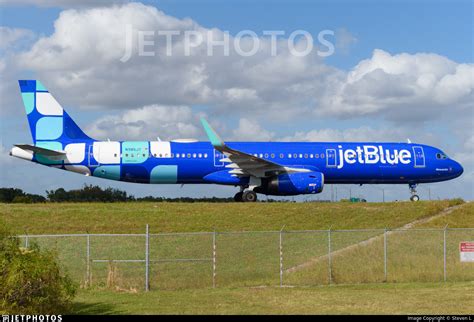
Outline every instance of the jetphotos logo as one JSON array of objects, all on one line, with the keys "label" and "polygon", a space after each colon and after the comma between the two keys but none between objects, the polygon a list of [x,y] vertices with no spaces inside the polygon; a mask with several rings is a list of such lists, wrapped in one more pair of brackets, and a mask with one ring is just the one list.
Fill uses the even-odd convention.
[{"label": "jetphotos logo", "polygon": [[63,318],[62,319],[62,315],[9,315],[6,314],[2,315],[2,322],[61,322]]},{"label": "jetphotos logo", "polygon": [[295,30],[289,33],[282,30],[264,30],[260,35],[251,30],[241,30],[232,37],[229,31],[223,31],[199,29],[195,30],[138,30],[128,23],[125,28],[125,51],[119,61],[126,62],[134,56],[157,56],[168,57],[176,55],[185,57],[197,55],[212,56],[225,56],[236,55],[244,57],[250,57],[262,53],[275,57],[283,50],[296,57],[304,57],[316,50],[316,54],[320,57],[328,57],[335,53],[334,37],[336,32],[329,30],[323,30],[318,33],[315,40],[312,34],[304,30]]},{"label": "jetphotos logo", "polygon": [[338,169],[343,168],[345,164],[353,164],[357,163],[362,164],[379,164],[377,163],[394,165],[399,164],[410,164],[412,156],[411,152],[406,149],[394,149],[392,150],[383,148],[383,146],[363,145],[365,146],[358,146],[354,149],[343,149],[342,146],[338,146],[338,161],[337,167]]}]

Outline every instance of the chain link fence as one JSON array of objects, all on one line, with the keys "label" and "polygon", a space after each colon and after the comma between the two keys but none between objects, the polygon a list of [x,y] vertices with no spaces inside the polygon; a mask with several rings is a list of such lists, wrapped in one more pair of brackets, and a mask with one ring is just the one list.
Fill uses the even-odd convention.
[{"label": "chain link fence", "polygon": [[220,232],[178,233],[150,233],[147,225],[144,234],[80,234],[58,235],[26,235],[18,236],[26,248],[33,242],[44,248],[54,250],[66,271],[84,287],[104,287],[133,290],[252,286],[309,286],[331,284],[344,284],[394,282],[474,281],[474,262],[461,262],[459,246],[461,242],[474,241],[474,228],[416,229],[403,230],[399,229],[291,231]]}]

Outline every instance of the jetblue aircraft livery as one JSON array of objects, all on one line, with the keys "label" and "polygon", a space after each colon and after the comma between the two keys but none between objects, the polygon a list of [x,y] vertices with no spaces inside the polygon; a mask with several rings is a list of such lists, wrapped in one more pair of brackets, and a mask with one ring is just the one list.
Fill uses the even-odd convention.
[{"label": "jetblue aircraft livery", "polygon": [[412,201],[420,200],[415,191],[417,184],[444,181],[459,177],[463,171],[462,166],[439,149],[431,146],[413,143],[347,142],[224,142],[203,118],[202,124],[210,142],[199,142],[195,140],[155,141],[97,141],[87,136],[38,80],[20,80],[19,84],[34,144],[17,144],[10,150],[10,155],[45,165],[86,175],[127,182],[157,184],[219,184],[239,187],[240,191],[235,195],[235,201],[256,202],[257,193],[282,196],[320,193],[326,184],[408,184]]}]

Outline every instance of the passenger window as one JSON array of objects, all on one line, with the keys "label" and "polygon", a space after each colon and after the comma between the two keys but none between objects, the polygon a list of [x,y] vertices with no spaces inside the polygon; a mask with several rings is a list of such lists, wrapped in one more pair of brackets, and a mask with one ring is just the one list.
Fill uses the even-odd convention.
[{"label": "passenger window", "polygon": [[308,159],[306,158],[308,158],[308,154],[304,154],[304,158]]},{"label": "passenger window", "polygon": [[206,152],[204,155],[204,158],[207,158],[208,156]]},{"label": "passenger window", "polygon": [[295,158],[297,158],[298,157],[296,153],[294,153],[293,156]]},{"label": "passenger window", "polygon": [[265,153],[264,157],[267,158],[268,158],[268,153]]},{"label": "passenger window", "polygon": [[280,158],[284,158],[284,155],[282,153],[278,156],[280,156]]},{"label": "passenger window", "polygon": [[271,158],[274,158],[275,156],[276,155],[272,153],[271,156]]}]

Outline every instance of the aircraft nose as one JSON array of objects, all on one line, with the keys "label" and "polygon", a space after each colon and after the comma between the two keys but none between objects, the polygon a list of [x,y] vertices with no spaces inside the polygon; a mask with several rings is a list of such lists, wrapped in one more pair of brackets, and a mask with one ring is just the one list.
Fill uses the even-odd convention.
[{"label": "aircraft nose", "polygon": [[457,175],[455,176],[460,176],[463,172],[464,170],[460,163],[457,163],[459,162],[453,160],[453,172]]}]

